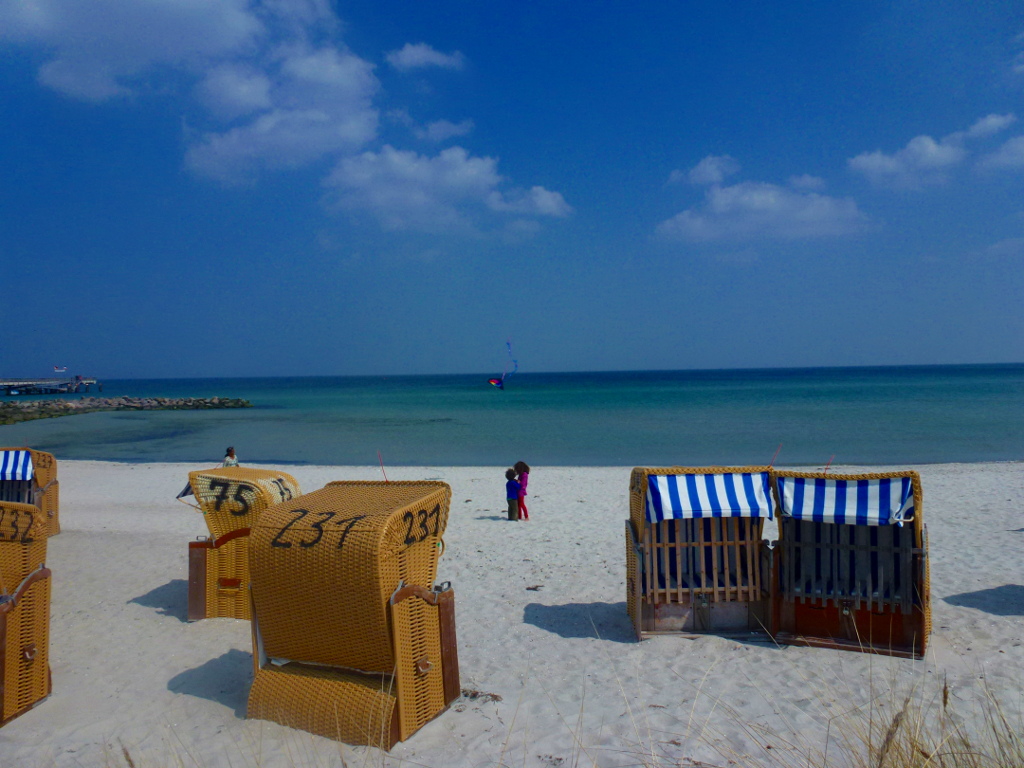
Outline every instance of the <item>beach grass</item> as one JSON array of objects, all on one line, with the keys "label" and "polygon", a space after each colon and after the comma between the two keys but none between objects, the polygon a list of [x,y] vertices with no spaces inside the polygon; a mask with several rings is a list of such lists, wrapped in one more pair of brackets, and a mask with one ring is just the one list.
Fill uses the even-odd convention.
[{"label": "beach grass", "polygon": [[[602,768],[610,765],[643,768],[1024,768],[1024,719],[1019,708],[1011,708],[997,699],[983,679],[979,687],[963,691],[952,691],[943,679],[940,684],[884,685],[885,691],[863,707],[857,707],[826,720],[824,739],[814,739],[781,722],[773,726],[742,722],[731,708],[707,690],[699,693],[714,705],[701,716],[693,705],[683,720],[684,727],[677,733],[660,732],[646,723],[642,711],[631,712],[633,735],[608,744],[599,735],[582,730],[587,703],[585,693],[581,691],[578,711],[560,719],[569,737],[567,753],[549,762],[562,768]],[[354,750],[341,743],[332,759],[306,742],[307,736],[298,732],[287,748],[286,763],[292,768],[442,768],[392,756],[376,749]],[[213,768],[179,738],[161,755],[139,755],[119,740],[108,752],[101,768]],[[525,748],[530,738],[527,726],[517,730],[519,710],[517,705],[498,754],[478,756],[480,768],[516,768],[529,765]],[[263,768],[260,743],[238,744],[231,767]],[[728,742],[723,725],[738,726],[748,742],[743,749]],[[692,746],[692,754],[716,752],[719,759],[685,755]]]}]

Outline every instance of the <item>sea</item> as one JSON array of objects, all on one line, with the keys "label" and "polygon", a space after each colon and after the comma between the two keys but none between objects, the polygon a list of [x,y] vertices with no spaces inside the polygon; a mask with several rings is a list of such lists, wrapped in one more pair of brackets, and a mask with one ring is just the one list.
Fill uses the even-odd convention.
[{"label": "sea", "polygon": [[101,396],[231,397],[250,400],[253,408],[198,411],[103,412],[0,426],[0,445],[26,445],[51,452],[59,458],[135,462],[218,462],[231,444],[243,463],[422,466],[510,466],[520,459],[532,465],[635,466],[775,464],[779,466],[883,465],[1024,460],[1024,364],[993,365],[737,370],[546,373],[517,372],[501,391],[488,383],[488,374],[399,376],[105,380]]}]

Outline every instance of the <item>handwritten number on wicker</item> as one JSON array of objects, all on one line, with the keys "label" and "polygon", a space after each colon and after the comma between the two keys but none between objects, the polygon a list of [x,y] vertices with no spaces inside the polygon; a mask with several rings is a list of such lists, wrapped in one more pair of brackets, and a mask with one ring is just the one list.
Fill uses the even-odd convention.
[{"label": "handwritten number on wicker", "polygon": [[284,481],[280,479],[273,479],[272,482],[276,486],[282,502],[290,500],[294,497],[293,496],[291,489],[284,485]]},{"label": "handwritten number on wicker", "polygon": [[415,518],[414,514],[410,511],[406,511],[403,516],[403,520],[406,520],[407,526],[404,542],[407,546],[412,545],[418,541],[413,533],[413,525]]},{"label": "handwritten number on wicker", "polygon": [[300,541],[299,546],[303,548],[308,548],[314,546],[319,543],[323,536],[324,532],[322,526],[334,517],[336,513],[328,511],[319,513],[321,519],[311,524],[311,527],[317,531],[316,537],[310,541]]},{"label": "handwritten number on wicker", "polygon": [[301,509],[297,509],[292,511],[296,513],[296,517],[284,526],[278,533],[270,543],[272,547],[290,548],[292,546],[290,542],[281,541],[283,535],[294,525],[301,520],[307,515],[310,514],[310,510]]},{"label": "handwritten number on wicker", "polygon": [[[21,543],[33,543],[34,539],[30,538],[29,534],[34,523],[34,515],[31,511],[8,510],[0,507],[0,540],[4,539],[3,528],[4,521],[7,515],[8,511],[11,513],[10,522],[10,535],[6,538],[10,541],[17,541]],[[28,522],[23,530],[19,525],[22,515],[28,516]]]},{"label": "handwritten number on wicker", "polygon": [[210,485],[211,491],[218,490],[218,492],[214,502],[214,507],[215,511],[220,511],[222,505],[228,498],[228,493],[230,485],[227,481],[211,480]]},{"label": "handwritten number on wicker", "polygon": [[[430,511],[422,509],[415,513],[408,511],[403,514],[403,519],[407,525],[404,542],[408,546],[418,543],[433,535],[438,535],[440,524],[440,504]],[[434,521],[433,532],[428,526],[428,522],[432,517]],[[414,530],[414,525],[418,520],[418,532]]]},{"label": "handwritten number on wicker", "polygon": [[242,486],[239,486],[232,498],[241,503],[241,508],[237,510],[232,510],[230,514],[237,516],[243,516],[249,513],[250,506],[248,501],[242,492],[246,489]]},{"label": "handwritten number on wicker", "polygon": [[338,521],[336,524],[343,527],[342,534],[337,545],[339,550],[343,548],[346,539],[355,524],[366,517],[366,515],[360,515],[349,519]]}]

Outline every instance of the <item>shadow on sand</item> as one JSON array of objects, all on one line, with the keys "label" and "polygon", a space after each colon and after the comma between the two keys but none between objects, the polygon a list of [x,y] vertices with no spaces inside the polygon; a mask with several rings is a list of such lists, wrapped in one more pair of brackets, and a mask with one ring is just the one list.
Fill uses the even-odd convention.
[{"label": "shadow on sand", "polygon": [[177,618],[183,622],[187,622],[188,586],[186,579],[173,579],[167,583],[128,601],[147,607],[153,608],[161,615]]},{"label": "shadow on sand", "polygon": [[1024,586],[1014,584],[954,595],[943,598],[947,603],[958,606],[974,608],[997,616],[1024,616]]},{"label": "shadow on sand", "polygon": [[253,673],[253,663],[251,654],[236,649],[232,649],[220,656],[213,658],[199,666],[176,675],[168,681],[167,690],[213,701],[232,709],[237,718],[244,720],[246,716],[248,692]]},{"label": "shadow on sand", "polygon": [[560,605],[544,605],[537,603],[528,603],[524,609],[524,622],[566,638],[589,638],[594,637],[613,642],[632,643],[637,641],[626,608],[625,602],[613,603],[572,603]]}]

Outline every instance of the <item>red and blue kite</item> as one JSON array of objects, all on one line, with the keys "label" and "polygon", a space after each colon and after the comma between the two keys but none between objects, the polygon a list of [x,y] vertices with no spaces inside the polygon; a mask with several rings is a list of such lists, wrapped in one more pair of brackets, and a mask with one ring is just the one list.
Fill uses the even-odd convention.
[{"label": "red and blue kite", "polygon": [[514,367],[509,372],[507,363],[501,378],[492,378],[488,379],[488,383],[497,388],[503,390],[505,380],[515,374],[518,369],[518,362],[513,357],[510,339],[506,344],[509,359]]}]

